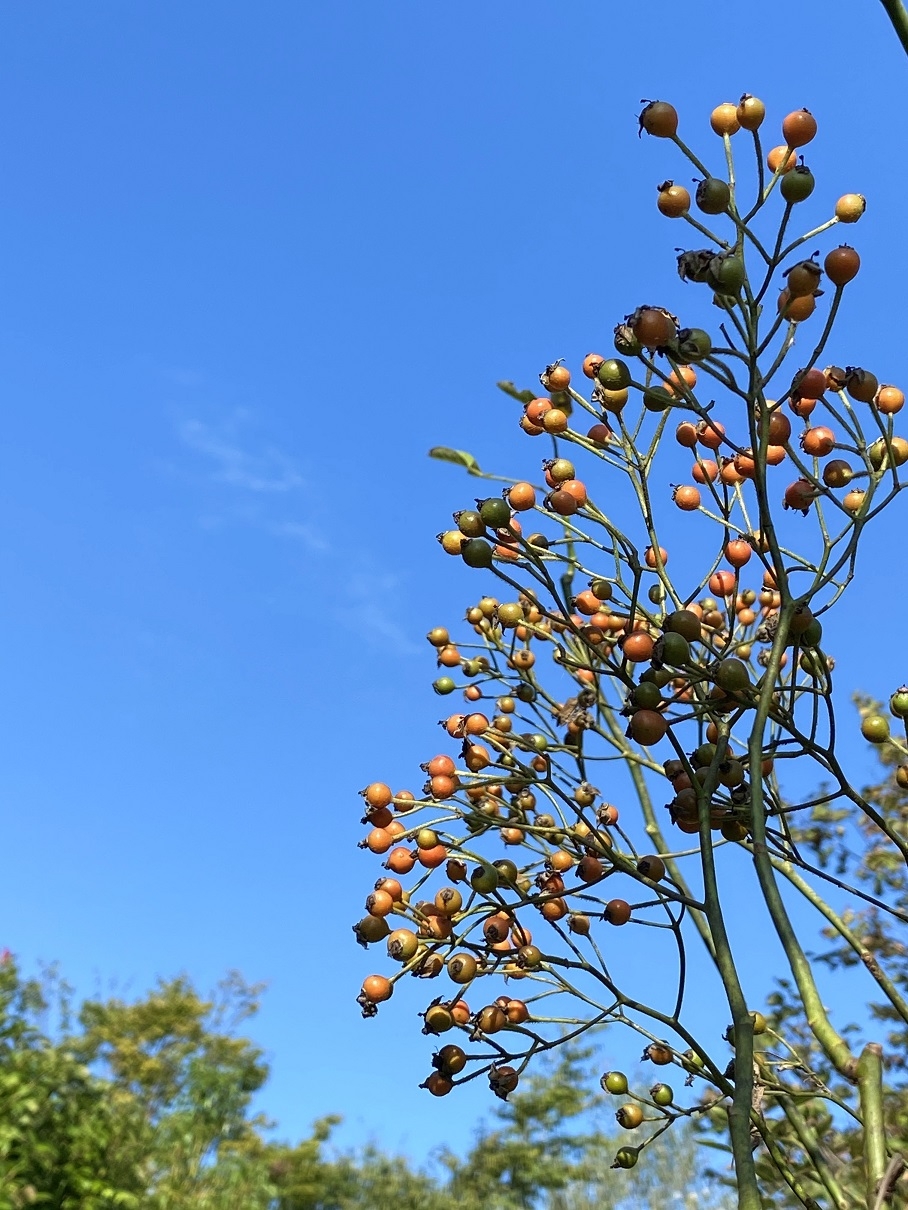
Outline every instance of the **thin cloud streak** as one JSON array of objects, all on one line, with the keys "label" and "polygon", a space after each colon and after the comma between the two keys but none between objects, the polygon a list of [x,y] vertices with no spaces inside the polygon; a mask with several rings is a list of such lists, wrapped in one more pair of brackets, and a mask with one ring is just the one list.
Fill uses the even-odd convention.
[{"label": "thin cloud streak", "polygon": [[224,423],[215,427],[196,419],[186,419],[177,427],[181,443],[210,462],[212,481],[258,495],[258,500],[236,501],[224,512],[205,513],[198,521],[203,528],[213,530],[236,521],[297,545],[313,555],[323,556],[322,573],[331,576],[336,568],[338,580],[346,574],[341,567],[357,566],[347,591],[354,608],[334,615],[334,621],[343,627],[349,626],[352,611],[357,632],[369,643],[400,656],[412,657],[421,651],[394,616],[394,603],[402,596],[400,580],[396,576],[370,569],[373,561],[365,551],[336,547],[309,520],[274,519],[263,498],[304,488],[306,484],[293,461],[273,446],[266,446],[261,453],[250,453],[237,438],[237,430],[250,416],[239,409]]},{"label": "thin cloud streak", "polygon": [[302,522],[290,521],[285,521],[270,526],[268,531],[277,536],[299,542],[312,551],[321,552],[329,550],[329,543],[311,526]]},{"label": "thin cloud streak", "polygon": [[201,421],[188,419],[179,426],[179,435],[184,444],[207,458],[216,465],[213,480],[256,493],[284,493],[303,486],[304,481],[291,460],[274,447],[267,447],[262,455],[254,455]]},{"label": "thin cloud streak", "polygon": [[398,594],[399,578],[388,574],[374,576],[354,575],[348,589],[353,607],[350,614],[356,618],[356,627],[370,634],[372,638],[380,640],[383,647],[389,647],[396,655],[411,656],[421,652],[421,647],[414,643],[411,636],[399,625],[385,608],[382,602],[392,605]]}]

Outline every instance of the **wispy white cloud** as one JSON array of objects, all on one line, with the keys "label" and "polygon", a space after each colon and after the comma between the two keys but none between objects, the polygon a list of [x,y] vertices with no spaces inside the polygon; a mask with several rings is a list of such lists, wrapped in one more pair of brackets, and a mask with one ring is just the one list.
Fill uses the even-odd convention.
[{"label": "wispy white cloud", "polygon": [[400,582],[398,577],[386,573],[373,575],[359,574],[353,576],[348,588],[348,594],[354,608],[345,612],[345,617],[355,617],[357,628],[371,634],[372,638],[381,640],[383,646],[388,647],[396,654],[409,656],[419,653],[422,649],[393,617],[388,609],[400,595],[398,591]]},{"label": "wispy white cloud", "polygon": [[204,376],[199,370],[181,367],[167,367],[161,371],[163,376],[166,380],[179,386],[191,387],[198,386],[204,382]]},{"label": "wispy white cloud", "polygon": [[[346,605],[332,618],[339,627],[355,627],[357,634],[387,653],[410,657],[422,651],[396,618],[397,606],[406,599],[406,586],[399,577],[377,567],[370,552],[349,546],[347,540],[329,540],[316,522],[308,517],[306,483],[295,462],[273,444],[255,448],[248,433],[256,418],[244,409],[236,409],[216,425],[190,418],[178,422],[177,433],[184,447],[206,460],[207,480],[241,490],[227,499],[219,495],[216,505],[208,499],[206,511],[197,519],[203,529],[214,530],[238,524],[298,546],[310,556],[317,556],[321,574],[347,578]],[[294,508],[286,501],[277,506],[276,498],[298,490]],[[313,559],[302,557],[302,574],[311,576]],[[345,569],[352,565],[358,569],[350,580]],[[280,511],[284,519],[274,516]]]},{"label": "wispy white cloud", "polygon": [[[259,453],[252,453],[239,444],[236,435],[237,425],[235,421],[219,431],[201,421],[189,419],[182,422],[178,429],[180,438],[185,445],[207,458],[213,466],[212,477],[215,481],[249,491],[260,493],[281,493],[291,491],[302,486],[304,481],[292,460],[275,447],[267,446]],[[242,419],[242,414],[234,419]]]},{"label": "wispy white cloud", "polygon": [[329,550],[329,543],[311,524],[295,521],[285,521],[269,525],[269,531],[276,536],[299,542],[310,550],[322,552]]}]

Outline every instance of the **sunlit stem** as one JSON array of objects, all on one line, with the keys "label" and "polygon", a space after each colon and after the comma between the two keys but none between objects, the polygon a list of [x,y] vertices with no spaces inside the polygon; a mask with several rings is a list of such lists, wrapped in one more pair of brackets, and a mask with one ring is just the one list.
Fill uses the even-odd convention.
[{"label": "sunlit stem", "polygon": [[728,736],[720,733],[716,760],[698,798],[700,819],[701,865],[703,876],[706,914],[715,949],[715,961],[723,983],[733,1022],[735,1055],[734,1093],[728,1110],[729,1130],[738,1187],[739,1210],[756,1210],[761,1204],[750,1134],[750,1123],[754,1084],[753,1061],[753,1022],[740,981],[726,928],[724,913],[720,898],[710,829],[709,800],[718,782],[718,768],[727,749]]},{"label": "sunlit stem", "polygon": [[[758,199],[757,206],[761,205],[759,199],[763,196],[765,184],[765,176],[764,165],[761,141],[759,135],[759,130],[755,129],[752,133],[754,142],[754,149],[757,167],[758,181]],[[753,212],[748,217],[752,216]]]},{"label": "sunlit stem", "polygon": [[710,178],[712,175],[699,159],[675,133],[671,139],[688,160],[703,174],[704,178]]},{"label": "sunlit stem", "polygon": [[867,1205],[873,1206],[878,1186],[886,1170],[887,1158],[883,1097],[883,1074],[882,1047],[875,1043],[869,1043],[864,1047],[857,1066],[857,1079],[864,1131],[863,1155]]},{"label": "sunlit stem", "polygon": [[[756,776],[751,783],[753,854],[757,875],[770,916],[785,953],[802,1001],[809,1026],[826,1055],[844,1077],[852,1081],[855,1074],[855,1061],[847,1044],[832,1026],[815,982],[810,964],[800,944],[776,884],[766,842],[766,823],[763,801],[762,779]],[[749,743],[750,768],[760,769],[762,761],[762,738],[788,637],[788,627],[791,611],[789,603],[784,602]],[[785,591],[783,580],[779,587]]]},{"label": "sunlit stem", "polygon": [[908,11],[900,0],[882,0],[883,7],[904,50],[908,53]]},{"label": "sunlit stem", "polygon": [[834,217],[804,235],[793,241],[780,253],[779,260],[783,260],[795,249],[838,224],[840,220],[836,217]]},{"label": "sunlit stem", "polygon": [[790,861],[773,856],[771,860],[774,867],[788,879],[812,905],[827,920],[860,960],[886,996],[895,1011],[908,1025],[908,1004],[893,983],[884,973],[874,955],[861,944],[857,936],[852,932],[841,918],[829,905],[800,875]]},{"label": "sunlit stem", "polygon": [[722,239],[709,230],[707,227],[691,216],[689,211],[684,213],[683,219],[709,239],[724,249],[729,249],[731,246],[728,241]]}]

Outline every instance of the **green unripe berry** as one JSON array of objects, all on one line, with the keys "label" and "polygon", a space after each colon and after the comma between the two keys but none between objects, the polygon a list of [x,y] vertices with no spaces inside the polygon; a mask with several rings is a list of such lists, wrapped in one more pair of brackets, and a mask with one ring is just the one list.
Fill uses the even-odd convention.
[{"label": "green unripe berry", "polygon": [[481,894],[487,894],[496,889],[499,884],[498,872],[491,866],[477,866],[470,875],[470,883],[474,890]]},{"label": "green unripe berry", "polygon": [[711,743],[704,743],[697,748],[693,754],[693,760],[694,764],[701,768],[710,766],[716,755],[717,749],[715,744]]},{"label": "green unripe berry", "polygon": [[815,179],[811,171],[806,166],[798,165],[782,176],[779,186],[782,196],[787,202],[794,203],[801,202],[811,195],[815,186]]},{"label": "green unripe berry", "polygon": [[686,362],[694,362],[702,360],[710,354],[712,347],[711,338],[707,332],[698,328],[688,328],[680,331],[678,335],[678,344],[679,354]]},{"label": "green unripe berry", "polygon": [[713,257],[709,264],[707,275],[707,283],[717,292],[724,295],[737,295],[744,283],[745,277],[745,268],[743,260],[734,254],[726,254]]},{"label": "green unripe berry", "polygon": [[657,710],[662,703],[663,699],[658,686],[651,681],[642,681],[631,691],[631,704],[638,709]]},{"label": "green unripe berry", "polygon": [[497,872],[500,880],[510,885],[514,885],[518,878],[519,872],[515,863],[507,859],[499,859],[492,863]]},{"label": "green unripe berry", "polygon": [[740,692],[750,687],[750,678],[747,667],[742,661],[735,658],[729,658],[722,661],[716,669],[715,676],[716,683],[724,690],[731,693]]},{"label": "green unripe berry", "polygon": [[485,525],[492,529],[504,527],[510,523],[511,517],[510,505],[501,497],[492,497],[481,502],[478,510]]},{"label": "green unripe berry", "polygon": [[625,1073],[618,1071],[609,1071],[601,1077],[600,1084],[603,1089],[614,1095],[624,1095],[628,1090],[628,1081]]},{"label": "green unripe berry", "polygon": [[695,197],[696,203],[699,209],[706,214],[715,215],[723,213],[729,206],[731,194],[728,184],[718,178],[707,178],[698,184]]},{"label": "green unripe berry", "polygon": [[472,538],[465,542],[461,551],[461,557],[468,566],[475,568],[491,568],[493,560],[493,551],[491,545],[482,538]]},{"label": "green unripe berry", "polygon": [[486,529],[480,513],[475,510],[462,510],[453,516],[460,532],[469,539],[481,536]]},{"label": "green unripe berry", "polygon": [[666,630],[655,645],[653,653],[654,661],[658,664],[663,664],[676,667],[688,664],[691,658],[689,642],[683,635],[673,630]]},{"label": "green unripe berry", "polygon": [[534,945],[526,945],[519,949],[517,957],[519,965],[527,969],[535,969],[540,965],[543,959],[542,952]]},{"label": "green unripe berry", "polygon": [[628,387],[631,382],[631,374],[628,366],[623,360],[611,358],[602,362],[597,372],[597,378],[604,387],[611,390],[618,390]]},{"label": "green unripe berry", "polygon": [[876,714],[870,714],[863,719],[861,725],[861,733],[868,742],[879,744],[885,743],[890,737],[889,723],[884,716]]},{"label": "green unripe berry", "polygon": [[822,638],[823,629],[821,622],[814,617],[808,626],[799,637],[799,641],[802,647],[814,648],[818,646]]}]

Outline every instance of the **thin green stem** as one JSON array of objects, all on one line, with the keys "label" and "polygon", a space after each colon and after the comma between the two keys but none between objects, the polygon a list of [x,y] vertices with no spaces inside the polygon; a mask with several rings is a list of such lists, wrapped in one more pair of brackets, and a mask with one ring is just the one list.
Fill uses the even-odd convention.
[{"label": "thin green stem", "polygon": [[687,158],[699,171],[703,173],[704,178],[709,178],[713,176],[699,159],[675,133],[671,139]]},{"label": "thin green stem", "polygon": [[792,1170],[772,1133],[767,1128],[764,1120],[756,1114],[757,1119],[755,1126],[779,1173],[794,1195],[806,1210],[822,1210],[820,1204],[811,1196],[807,1192],[796,1175]]},{"label": "thin green stem", "polygon": [[731,246],[728,241],[724,240],[717,236],[704,225],[694,218],[689,211],[682,215],[682,218],[701,233],[722,248],[727,249]]},{"label": "thin green stem", "polygon": [[780,1097],[779,1102],[781,1107],[811,1162],[817,1177],[831,1197],[836,1210],[851,1210],[853,1203],[837,1182],[823,1153],[822,1145],[816,1134],[792,1099],[788,1097]]},{"label": "thin green stem", "polygon": [[[668,874],[678,887],[683,895],[690,899],[694,898],[676,861],[669,857],[670,850],[659,827],[642,771],[637,764],[633,763],[628,767],[643,811],[646,832],[653,840],[659,855],[663,858]],[[716,955],[714,943],[707,923],[700,911],[692,909],[689,914],[708,952],[715,962]]]},{"label": "thin green stem", "polygon": [[778,258],[780,262],[785,259],[793,250],[838,224],[840,220],[835,216],[822,224],[794,240],[782,250]]}]

